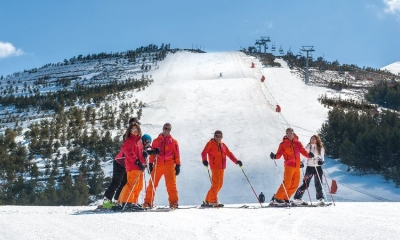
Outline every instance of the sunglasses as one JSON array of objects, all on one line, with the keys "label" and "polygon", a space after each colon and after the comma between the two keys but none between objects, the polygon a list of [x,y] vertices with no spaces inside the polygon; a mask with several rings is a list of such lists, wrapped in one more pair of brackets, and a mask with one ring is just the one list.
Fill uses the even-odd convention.
[{"label": "sunglasses", "polygon": [[292,135],[294,133],[292,132],[286,132],[286,135]]},{"label": "sunglasses", "polygon": [[171,131],[171,128],[164,127],[163,130],[167,131]]},{"label": "sunglasses", "polygon": [[220,134],[213,136],[216,138],[222,138],[222,135],[218,135]]},{"label": "sunglasses", "polygon": [[145,140],[144,143],[146,144],[150,144],[152,142],[149,140]]}]

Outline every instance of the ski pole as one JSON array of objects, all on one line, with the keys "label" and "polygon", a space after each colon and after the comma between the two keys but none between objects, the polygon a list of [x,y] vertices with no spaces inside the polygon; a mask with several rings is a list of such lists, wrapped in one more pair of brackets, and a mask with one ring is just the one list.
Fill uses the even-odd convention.
[{"label": "ski pole", "polygon": [[240,166],[239,166],[247,180],[252,190],[261,206],[262,208],[263,206],[253,187],[250,182],[242,167]]},{"label": "ski pole", "polygon": [[[155,183],[155,179],[152,178],[152,176],[150,172],[150,177],[152,180],[152,186],[151,184],[152,190],[152,194],[151,199],[152,201],[151,206],[152,208],[154,204],[153,204],[155,199],[156,191]],[[157,164],[158,160],[157,162],[158,159],[156,158],[154,165],[154,170],[153,168],[154,174],[154,178],[156,177]]]},{"label": "ski pole", "polygon": [[[316,165],[314,165],[316,173],[318,177],[318,179],[320,183],[324,196],[326,196],[326,192],[323,186],[323,183],[321,177],[319,173]],[[321,167],[321,175],[323,175],[322,166]]]},{"label": "ski pole", "polygon": [[[332,199],[332,201],[335,207],[335,202],[333,196],[331,192],[330,187],[329,185],[326,177],[325,174],[323,174],[325,178],[326,184],[328,188],[330,195]],[[321,168],[322,170],[322,165]]]},{"label": "ski pole", "polygon": [[[278,167],[275,160],[273,160],[277,171],[278,175],[279,176],[281,181],[283,182],[281,183],[284,189],[286,195],[289,201],[289,198],[288,193],[284,184],[284,183],[283,179],[279,173]],[[289,205],[290,207],[290,204]]]},{"label": "ski pole", "polygon": [[[153,178],[149,169],[147,167],[147,172],[149,175],[149,180],[150,178],[149,183],[149,187],[151,183],[152,185],[153,186],[154,186],[154,182]],[[153,187],[152,191],[154,194],[155,196],[155,191],[154,187]]]},{"label": "ski pole", "polygon": [[145,195],[147,187],[146,179],[145,175],[146,176],[145,172],[143,175],[144,185],[144,194],[142,196],[142,202],[144,202]]},{"label": "ski pole", "polygon": [[306,186],[306,190],[307,190],[310,201],[311,206],[312,204],[312,202],[309,190],[309,186],[308,185],[310,184],[307,183],[308,179],[309,178],[305,179],[304,180],[305,176],[304,171],[302,167],[303,179],[303,180]]},{"label": "ski pole", "polygon": [[[152,191],[152,200],[154,195],[155,197],[154,181],[152,177],[151,173],[148,167],[149,166],[148,157],[145,158],[146,164],[147,172],[149,175],[150,180],[149,183],[149,188],[151,183],[152,188],[153,186]],[[145,188],[147,192],[147,188],[145,186]]]},{"label": "ski pole", "polygon": [[135,181],[131,189],[127,199],[121,211],[122,212],[123,212],[127,204],[127,202],[128,202],[131,195],[135,186],[136,185],[141,173],[139,173],[135,180]]}]

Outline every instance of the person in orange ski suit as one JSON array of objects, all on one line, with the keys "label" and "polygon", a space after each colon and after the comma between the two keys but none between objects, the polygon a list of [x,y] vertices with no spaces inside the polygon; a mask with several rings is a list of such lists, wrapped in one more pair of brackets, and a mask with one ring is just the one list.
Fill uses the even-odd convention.
[{"label": "person in orange ski suit", "polygon": [[[222,131],[218,130],[214,132],[214,137],[208,141],[201,154],[203,165],[207,167],[210,165],[211,170],[212,174],[211,181],[211,186],[206,196],[205,200],[203,204],[206,205],[217,206],[223,205],[218,202],[218,194],[221,189],[223,185],[224,176],[224,172],[226,167],[226,159],[227,155],[235,164],[242,166],[242,162],[236,158],[226,145],[222,141],[223,136]],[[208,161],[206,160],[208,155]]]},{"label": "person in orange ski suit", "polygon": [[170,123],[165,123],[163,127],[163,131],[157,138],[153,140],[152,147],[154,149],[159,148],[159,154],[150,156],[149,159],[149,169],[151,174],[151,178],[147,188],[143,206],[147,208],[153,207],[153,203],[154,199],[155,191],[162,176],[165,176],[165,181],[168,197],[169,204],[171,208],[177,208],[179,199],[178,194],[176,183],[176,177],[180,172],[180,165],[181,167],[179,147],[177,140],[173,138],[170,134],[172,127]]},{"label": "person in orange ski suit", "polygon": [[284,158],[284,174],[283,181],[274,196],[273,201],[275,203],[289,203],[290,198],[296,190],[299,184],[300,180],[300,153],[304,156],[308,158],[314,157],[314,154],[311,152],[307,152],[300,141],[299,141],[292,128],[286,128],[286,134],[283,138],[276,153],[271,152],[270,156],[272,160],[279,159],[282,155]]},{"label": "person in orange ski suit", "polygon": [[142,134],[140,126],[138,123],[135,122],[130,124],[126,132],[127,137],[124,142],[121,148],[125,156],[125,166],[127,174],[127,183],[123,188],[121,192],[120,196],[118,200],[122,203],[131,203],[137,204],[139,195],[143,187],[143,174],[145,167],[146,162],[143,156],[143,151],[144,149],[141,137]]}]

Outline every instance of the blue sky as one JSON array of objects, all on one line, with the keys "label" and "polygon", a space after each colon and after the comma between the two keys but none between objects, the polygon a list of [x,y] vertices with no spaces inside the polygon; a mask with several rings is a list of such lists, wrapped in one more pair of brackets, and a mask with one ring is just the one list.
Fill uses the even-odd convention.
[{"label": "blue sky", "polygon": [[200,47],[208,52],[237,50],[241,47],[254,46],[255,40],[263,36],[271,38],[278,50],[281,44],[285,52],[291,47],[292,52],[297,53],[302,46],[314,46],[314,57],[322,56],[329,61],[337,60],[341,63],[353,63],[358,65],[379,68],[400,60],[400,0],[342,0],[328,1],[312,0],[302,1],[250,0],[246,1],[208,0],[199,1],[187,0],[173,0],[169,1],[151,0],[146,1],[128,0],[104,1],[80,0],[58,1],[44,0],[30,1],[14,0],[1,2],[0,27],[0,76],[42,66],[48,63],[56,63],[75,56],[103,52],[115,52],[124,51],[151,44],[170,43],[173,48],[183,48]]}]

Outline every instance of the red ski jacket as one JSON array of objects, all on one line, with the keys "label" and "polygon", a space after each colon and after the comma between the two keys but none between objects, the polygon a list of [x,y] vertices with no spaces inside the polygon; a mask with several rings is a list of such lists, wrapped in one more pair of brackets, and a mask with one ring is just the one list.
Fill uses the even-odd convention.
[{"label": "red ski jacket", "polygon": [[124,142],[121,148],[125,156],[125,164],[126,170],[127,172],[133,170],[140,170],[139,166],[135,163],[138,158],[143,165],[147,164],[146,163],[145,160],[143,156],[143,145],[141,139],[141,137],[139,136],[130,135]]},{"label": "red ski jacket", "polygon": [[304,156],[308,158],[309,156],[308,152],[306,150],[303,146],[302,143],[295,138],[291,141],[285,136],[284,136],[282,141],[279,146],[275,159],[279,159],[283,154],[284,161],[285,159],[284,166],[296,167],[299,168],[300,166],[300,153]]},{"label": "red ski jacket", "polygon": [[236,164],[238,160],[237,159],[223,142],[219,143],[217,142],[213,139],[209,140],[211,141],[208,141],[201,154],[202,158],[202,162],[207,160],[207,154],[209,163],[211,169],[225,169],[226,167],[226,156],[227,156]]},{"label": "red ski jacket", "polygon": [[170,135],[169,135],[165,137],[161,134],[159,134],[159,136],[155,139],[154,140],[152,144],[152,149],[158,148],[161,152],[157,155],[150,155],[149,159],[149,163],[154,163],[156,160],[157,157],[157,164],[167,165],[174,164],[181,164],[180,159],[180,155],[178,142]]}]

